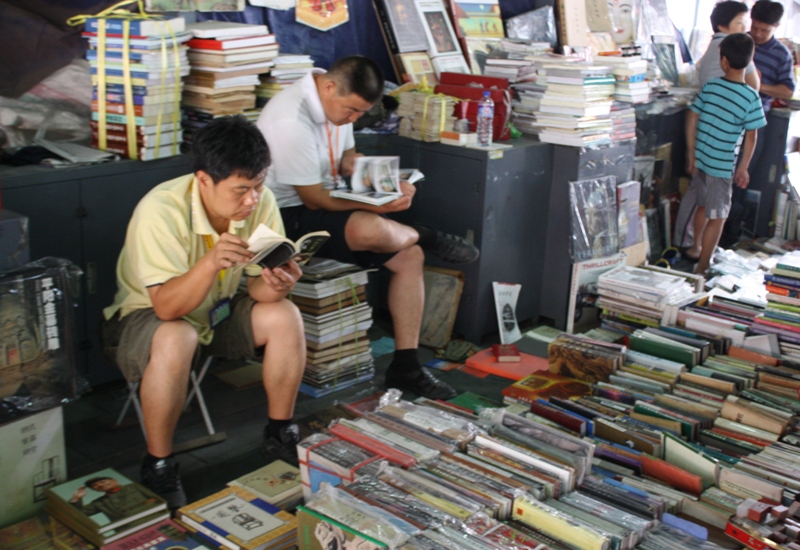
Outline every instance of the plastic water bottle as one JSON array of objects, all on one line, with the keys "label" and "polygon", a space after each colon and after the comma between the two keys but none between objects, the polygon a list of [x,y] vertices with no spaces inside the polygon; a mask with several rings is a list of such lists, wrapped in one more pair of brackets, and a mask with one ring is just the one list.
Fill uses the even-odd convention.
[{"label": "plastic water bottle", "polygon": [[484,91],[483,96],[478,102],[477,124],[478,144],[483,147],[489,147],[493,140],[494,104],[490,91]]}]

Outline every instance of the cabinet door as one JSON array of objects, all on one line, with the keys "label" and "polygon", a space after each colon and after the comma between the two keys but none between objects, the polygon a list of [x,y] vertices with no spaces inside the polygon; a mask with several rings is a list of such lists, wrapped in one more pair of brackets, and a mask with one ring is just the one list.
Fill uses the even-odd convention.
[{"label": "cabinet door", "polygon": [[86,212],[82,227],[83,233],[86,300],[86,333],[90,345],[87,357],[88,380],[93,385],[121,378],[120,371],[105,360],[99,340],[98,330],[102,317],[102,310],[113,302],[116,291],[116,263],[123,244],[129,220],[135,207],[143,196],[156,185],[189,172],[188,158],[178,157],[162,161],[137,163],[130,172],[112,177],[85,178],[81,182],[82,201]]}]

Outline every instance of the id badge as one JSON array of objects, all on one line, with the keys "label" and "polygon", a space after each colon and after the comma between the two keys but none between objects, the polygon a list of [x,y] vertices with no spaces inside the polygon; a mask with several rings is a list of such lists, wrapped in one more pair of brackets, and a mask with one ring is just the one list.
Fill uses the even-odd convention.
[{"label": "id badge", "polygon": [[209,312],[210,327],[213,329],[217,327],[231,315],[231,301],[229,298],[225,298],[218,301],[215,305]]}]

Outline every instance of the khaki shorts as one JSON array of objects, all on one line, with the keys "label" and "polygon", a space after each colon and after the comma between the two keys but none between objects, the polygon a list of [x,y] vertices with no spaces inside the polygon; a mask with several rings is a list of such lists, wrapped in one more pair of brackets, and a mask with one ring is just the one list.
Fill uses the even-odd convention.
[{"label": "khaki shorts", "polygon": [[731,208],[732,188],[732,178],[723,178],[709,175],[698,169],[696,175],[692,178],[691,186],[697,186],[698,193],[697,204],[705,207],[705,217],[708,219],[724,219],[728,217]]},{"label": "khaki shorts", "polygon": [[[150,358],[150,350],[153,336],[160,325],[165,321],[158,319],[152,307],[135,311],[120,320],[118,313],[109,320],[103,322],[101,328],[101,339],[107,359],[118,366],[127,380],[133,382],[140,381]],[[207,346],[201,346],[195,356],[196,362],[202,354],[234,360],[241,359],[255,359],[257,355],[253,337],[251,315],[254,302],[247,294],[239,293],[231,301],[231,316],[220,324],[215,330],[212,342]]]}]

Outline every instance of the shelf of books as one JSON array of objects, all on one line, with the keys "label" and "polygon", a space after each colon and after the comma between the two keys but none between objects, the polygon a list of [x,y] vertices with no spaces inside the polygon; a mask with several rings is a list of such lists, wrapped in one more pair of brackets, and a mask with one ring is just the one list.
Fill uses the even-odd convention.
[{"label": "shelf of books", "polygon": [[[190,74],[186,43],[192,36],[185,29],[184,17],[165,19],[142,19],[96,18],[87,18],[83,35],[90,40],[86,56],[89,62],[93,88],[91,122],[93,147],[115,153],[124,158],[150,160],[178,155],[183,138],[179,108],[184,76]],[[124,25],[127,21],[128,27],[127,38]]]}]

